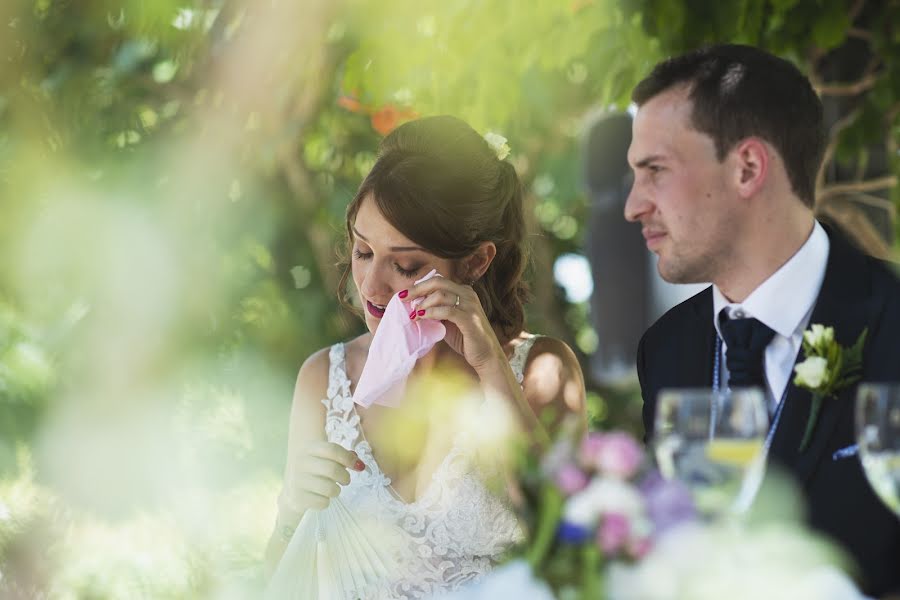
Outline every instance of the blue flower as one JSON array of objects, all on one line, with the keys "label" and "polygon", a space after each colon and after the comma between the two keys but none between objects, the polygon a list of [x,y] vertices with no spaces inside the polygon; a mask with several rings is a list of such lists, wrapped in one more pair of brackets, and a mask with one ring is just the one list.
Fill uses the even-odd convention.
[{"label": "blue flower", "polygon": [[587,528],[562,520],[557,530],[557,536],[559,540],[565,543],[577,544],[587,540],[590,536],[590,532]]}]

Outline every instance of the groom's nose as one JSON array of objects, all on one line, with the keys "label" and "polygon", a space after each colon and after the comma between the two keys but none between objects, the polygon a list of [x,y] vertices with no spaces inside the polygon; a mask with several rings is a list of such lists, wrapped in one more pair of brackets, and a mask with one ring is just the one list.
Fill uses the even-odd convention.
[{"label": "groom's nose", "polygon": [[639,221],[642,215],[652,210],[652,203],[638,188],[635,183],[632,187],[626,200],[624,208],[624,216],[627,221],[632,222]]}]

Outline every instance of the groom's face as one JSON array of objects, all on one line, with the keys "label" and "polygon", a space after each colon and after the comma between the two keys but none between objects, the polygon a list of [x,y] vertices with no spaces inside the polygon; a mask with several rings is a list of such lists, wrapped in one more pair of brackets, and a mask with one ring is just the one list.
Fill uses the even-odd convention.
[{"label": "groom's face", "polygon": [[632,142],[628,152],[628,159],[635,175],[633,187],[625,205],[626,220],[641,223],[647,247],[659,256],[658,269],[663,279],[675,283],[713,282],[726,263],[737,221],[733,209],[735,195],[729,190],[727,164],[718,160],[714,143],[711,137],[692,128],[690,117],[692,104],[685,86],[668,90],[654,97],[641,106],[634,120]]}]

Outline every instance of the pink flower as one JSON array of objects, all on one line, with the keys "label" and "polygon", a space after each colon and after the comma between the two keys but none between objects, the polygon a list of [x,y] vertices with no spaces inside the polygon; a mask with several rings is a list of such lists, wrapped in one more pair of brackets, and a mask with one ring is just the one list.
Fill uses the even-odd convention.
[{"label": "pink flower", "polygon": [[555,475],[555,481],[560,490],[567,495],[571,495],[583,489],[588,484],[588,478],[582,470],[573,464],[569,463],[562,466]]},{"label": "pink flower", "polygon": [[631,540],[628,546],[628,554],[634,559],[638,560],[644,557],[650,550],[652,546],[651,538],[646,537]]},{"label": "pink flower", "polygon": [[630,531],[630,523],[628,519],[625,515],[618,513],[607,513],[602,520],[597,535],[597,543],[606,555],[611,555],[625,546],[629,539]]},{"label": "pink flower", "polygon": [[594,432],[587,435],[584,439],[581,446],[581,459],[585,464],[593,466],[603,473],[627,479],[634,475],[644,459],[644,454],[641,447],[632,436],[623,432],[602,433]]}]

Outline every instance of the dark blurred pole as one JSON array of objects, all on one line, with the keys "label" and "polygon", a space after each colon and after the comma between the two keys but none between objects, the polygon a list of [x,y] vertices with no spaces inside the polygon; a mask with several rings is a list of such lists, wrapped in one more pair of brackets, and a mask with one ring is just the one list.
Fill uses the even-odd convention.
[{"label": "dark blurred pole", "polygon": [[597,350],[592,356],[590,366],[594,380],[601,383],[611,383],[632,375],[638,340],[648,325],[650,266],[639,224],[626,222],[623,215],[624,204],[631,187],[632,177],[627,161],[627,151],[631,141],[631,117],[627,114],[612,114],[601,117],[590,128],[584,144],[584,176],[590,207],[585,246],[586,255],[591,267],[594,287],[590,302],[591,320],[599,339]]},{"label": "dark blurred pole", "polygon": [[584,249],[591,267],[594,286],[590,305],[592,322],[598,337],[598,348],[590,358],[591,379],[601,385],[615,385],[635,377],[635,359],[638,343],[645,330],[668,309],[703,289],[708,284],[676,285],[663,281],[656,270],[656,257],[647,250],[639,223],[628,223],[624,217],[624,205],[631,188],[633,177],[627,162],[627,151],[631,141],[631,117],[627,114],[609,114],[600,118],[590,127],[584,146],[584,179],[590,203],[589,221]]}]

